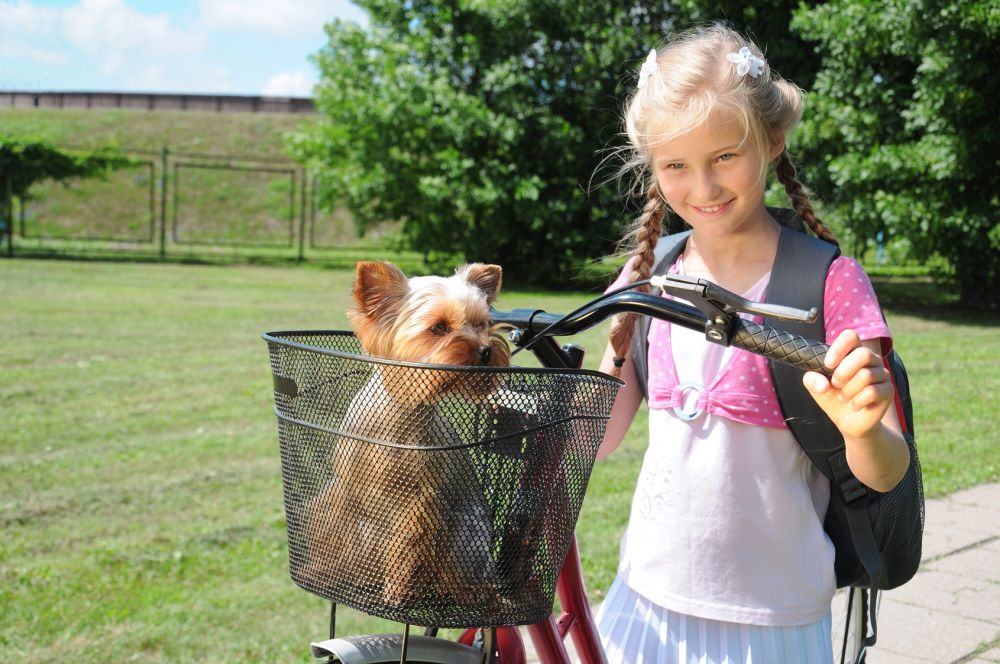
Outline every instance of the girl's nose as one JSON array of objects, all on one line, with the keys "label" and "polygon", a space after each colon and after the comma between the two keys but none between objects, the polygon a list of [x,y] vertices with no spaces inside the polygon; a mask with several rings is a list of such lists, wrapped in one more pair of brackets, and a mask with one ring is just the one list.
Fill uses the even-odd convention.
[{"label": "girl's nose", "polygon": [[704,172],[699,174],[697,180],[694,185],[693,191],[694,197],[699,204],[710,204],[719,202],[715,200],[721,190],[711,172]]}]

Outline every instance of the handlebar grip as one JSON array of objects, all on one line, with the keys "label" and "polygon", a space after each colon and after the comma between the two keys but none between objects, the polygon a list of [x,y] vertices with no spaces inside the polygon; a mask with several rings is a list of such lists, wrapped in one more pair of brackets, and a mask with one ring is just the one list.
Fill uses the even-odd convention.
[{"label": "handlebar grip", "polygon": [[829,377],[833,372],[823,364],[825,355],[830,347],[824,343],[810,340],[800,336],[740,319],[739,318],[730,345],[809,371],[815,371]]}]

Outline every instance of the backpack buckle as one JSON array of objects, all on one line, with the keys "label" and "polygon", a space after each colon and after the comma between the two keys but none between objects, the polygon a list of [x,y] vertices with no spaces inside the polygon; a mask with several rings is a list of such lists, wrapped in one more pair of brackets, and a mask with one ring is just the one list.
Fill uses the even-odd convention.
[{"label": "backpack buckle", "polygon": [[843,448],[828,457],[828,463],[833,475],[832,479],[836,484],[844,501],[845,505],[849,505],[867,496],[869,489],[855,477],[846,460],[846,454]]},{"label": "backpack buckle", "polygon": [[846,504],[850,504],[859,499],[866,497],[868,492],[867,487],[863,484],[852,475],[838,482],[840,490]]}]

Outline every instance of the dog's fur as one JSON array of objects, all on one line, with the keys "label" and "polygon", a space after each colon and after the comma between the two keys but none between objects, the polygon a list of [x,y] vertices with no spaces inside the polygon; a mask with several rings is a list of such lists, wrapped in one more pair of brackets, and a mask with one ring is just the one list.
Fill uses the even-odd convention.
[{"label": "dog's fur", "polygon": [[[360,441],[353,436],[415,447],[431,447],[456,441],[436,439],[451,429],[435,406],[444,395],[457,392],[474,401],[485,397],[496,385],[487,380],[464,381],[462,372],[416,369],[381,363],[350,406],[344,419],[344,432],[352,436],[337,438],[332,478],[310,504],[306,533],[308,549],[305,565],[297,571],[302,578],[323,588],[345,584],[381,587],[382,601],[395,606],[405,606],[430,589],[462,603],[480,602],[483,585],[496,577],[491,554],[491,522],[470,457],[465,451],[435,452],[397,448]],[[406,277],[396,266],[386,262],[362,262],[357,265],[350,319],[357,337],[369,355],[404,361],[446,365],[509,366],[508,344],[489,323],[489,308],[501,285],[501,267],[474,263],[458,269],[453,277]],[[360,568],[345,570],[347,559],[360,563]]]}]

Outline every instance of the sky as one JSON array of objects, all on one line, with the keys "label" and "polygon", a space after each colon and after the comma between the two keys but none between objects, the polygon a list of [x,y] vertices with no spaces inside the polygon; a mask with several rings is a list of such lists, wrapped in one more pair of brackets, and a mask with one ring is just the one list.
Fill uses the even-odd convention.
[{"label": "sky", "polygon": [[319,74],[308,58],[326,43],[323,25],[334,17],[365,24],[365,12],[346,0],[65,0],[0,0],[0,90],[154,92],[308,96]]}]

